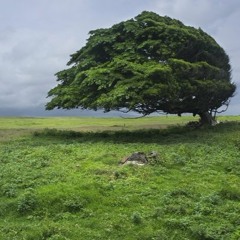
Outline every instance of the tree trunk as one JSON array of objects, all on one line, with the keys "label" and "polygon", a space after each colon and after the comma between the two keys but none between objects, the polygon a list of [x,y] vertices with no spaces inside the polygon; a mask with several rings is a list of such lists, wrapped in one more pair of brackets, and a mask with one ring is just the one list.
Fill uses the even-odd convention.
[{"label": "tree trunk", "polygon": [[209,125],[213,126],[217,124],[217,122],[209,112],[202,112],[204,113],[199,113],[200,119],[201,126],[202,125]]}]

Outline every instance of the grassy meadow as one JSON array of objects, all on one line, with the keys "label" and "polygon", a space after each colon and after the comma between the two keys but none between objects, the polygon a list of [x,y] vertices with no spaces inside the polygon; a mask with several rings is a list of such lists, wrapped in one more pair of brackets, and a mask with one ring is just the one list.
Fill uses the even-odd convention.
[{"label": "grassy meadow", "polygon": [[[193,129],[185,126],[187,122],[198,119],[188,116],[182,117],[162,116],[137,119],[111,118],[64,117],[34,118],[1,117],[0,123],[0,240],[120,240],[195,240],[240,239],[240,116],[219,117],[221,123],[216,126]],[[120,164],[121,159],[139,151],[147,153],[157,151],[159,156],[144,166],[126,165]]]}]

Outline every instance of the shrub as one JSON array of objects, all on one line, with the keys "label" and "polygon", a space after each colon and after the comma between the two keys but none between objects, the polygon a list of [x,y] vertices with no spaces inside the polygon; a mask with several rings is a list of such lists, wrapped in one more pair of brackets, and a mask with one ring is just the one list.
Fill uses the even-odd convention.
[{"label": "shrub", "polygon": [[227,186],[225,187],[224,187],[220,190],[219,194],[221,197],[225,199],[239,201],[240,199],[240,193],[239,189],[235,188],[232,186]]},{"label": "shrub", "polygon": [[77,197],[73,197],[73,198],[65,200],[64,205],[64,206],[66,210],[66,211],[73,212],[71,213],[77,212],[82,210],[86,204],[86,200],[82,200],[81,198]]},{"label": "shrub", "polygon": [[134,212],[131,217],[133,223],[137,225],[142,223],[142,217],[140,213],[138,212]]},{"label": "shrub", "polygon": [[35,194],[32,189],[29,189],[19,197],[17,205],[17,211],[21,214],[26,214],[32,211],[36,208],[37,203],[37,199]]},{"label": "shrub", "polygon": [[17,194],[16,187],[14,184],[7,184],[3,187],[3,191],[2,191],[4,196],[9,197],[7,198],[12,198],[16,197]]}]

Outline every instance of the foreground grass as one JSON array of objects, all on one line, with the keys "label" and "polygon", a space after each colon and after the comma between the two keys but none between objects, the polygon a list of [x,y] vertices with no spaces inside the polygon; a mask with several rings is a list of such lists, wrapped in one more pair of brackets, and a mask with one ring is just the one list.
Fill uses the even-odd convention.
[{"label": "foreground grass", "polygon": [[[240,123],[236,122],[228,122],[215,127],[195,130],[180,126],[175,126],[165,129],[151,129],[153,118],[148,121],[137,123],[132,128],[113,131],[111,127],[114,123],[109,119],[102,122],[102,129],[109,129],[103,132],[90,132],[72,131],[72,124],[58,124],[59,129],[44,129],[34,130],[31,124],[25,130],[21,128],[7,129],[12,133],[11,138],[4,137],[1,142],[0,149],[0,239],[8,240],[69,239],[73,240],[86,239],[212,239],[240,239]],[[136,151],[149,152],[153,150],[159,152],[159,158],[142,167],[136,166],[122,166],[118,161]],[[42,122],[42,128],[49,125],[42,120],[38,120]],[[6,134],[6,130],[1,130],[1,134]],[[140,129],[147,125],[149,129]],[[62,130],[64,126],[69,130]]]}]

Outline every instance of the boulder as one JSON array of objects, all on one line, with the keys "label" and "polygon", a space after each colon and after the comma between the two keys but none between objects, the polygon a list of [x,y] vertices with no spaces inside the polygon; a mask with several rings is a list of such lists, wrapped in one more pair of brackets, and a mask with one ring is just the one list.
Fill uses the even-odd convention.
[{"label": "boulder", "polygon": [[128,164],[141,165],[145,165],[148,161],[146,154],[143,152],[137,152],[133,153],[129,156],[124,158],[122,162],[122,164]]}]

